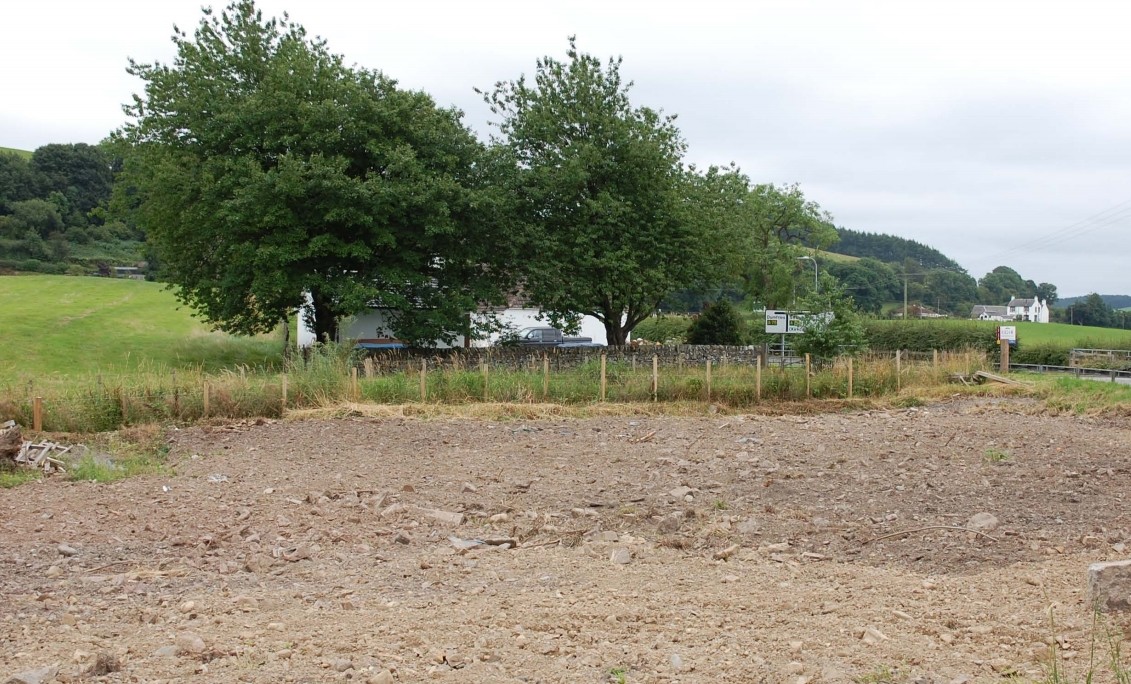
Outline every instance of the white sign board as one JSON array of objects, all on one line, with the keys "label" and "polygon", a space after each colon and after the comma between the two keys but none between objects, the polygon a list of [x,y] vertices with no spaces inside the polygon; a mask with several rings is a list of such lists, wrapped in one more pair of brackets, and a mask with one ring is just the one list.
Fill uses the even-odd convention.
[{"label": "white sign board", "polygon": [[826,323],[832,320],[833,312],[827,312],[816,314],[804,311],[798,312],[774,310],[766,310],[765,332],[771,334],[803,334],[811,326],[819,322]]},{"label": "white sign board", "polygon": [[788,323],[789,317],[786,311],[767,310],[765,313],[765,332],[772,334],[786,334],[788,327]]},{"label": "white sign board", "polygon": [[1015,342],[1017,339],[1016,330],[1016,326],[999,326],[998,330],[999,332],[998,336],[999,340]]}]

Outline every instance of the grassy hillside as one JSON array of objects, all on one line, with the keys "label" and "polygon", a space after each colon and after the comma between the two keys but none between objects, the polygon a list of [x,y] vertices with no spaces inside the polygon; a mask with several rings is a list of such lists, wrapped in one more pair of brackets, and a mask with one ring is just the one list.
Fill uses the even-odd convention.
[{"label": "grassy hillside", "polygon": [[861,258],[859,257],[821,250],[817,250],[817,255],[822,259],[826,259],[830,261],[841,263],[849,263],[857,261]]},{"label": "grassy hillside", "polygon": [[161,284],[136,280],[38,275],[0,277],[0,383],[102,372],[110,373],[140,369],[195,368],[212,371],[244,364],[254,367],[279,363],[281,342],[267,337],[249,339],[213,332],[189,314]]},{"label": "grassy hillside", "polygon": [[18,155],[22,157],[30,159],[32,155],[32,152],[13,148],[9,148],[0,146],[0,153],[13,153]]}]

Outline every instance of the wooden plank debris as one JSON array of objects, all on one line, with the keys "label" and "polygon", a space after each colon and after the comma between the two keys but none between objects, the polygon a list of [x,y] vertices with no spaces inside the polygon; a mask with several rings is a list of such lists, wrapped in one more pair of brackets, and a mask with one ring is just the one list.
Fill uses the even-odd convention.
[{"label": "wooden plank debris", "polygon": [[49,441],[35,442],[21,440],[19,426],[12,421],[8,421],[0,425],[0,458],[9,460],[18,466],[40,470],[46,474],[67,472],[62,457],[73,448]]},{"label": "wooden plank debris", "polygon": [[987,380],[1003,384],[1015,386],[1030,387],[1027,383],[1025,383],[1011,379],[1007,377],[987,372],[988,371],[976,371],[973,376],[980,382],[983,382]]}]

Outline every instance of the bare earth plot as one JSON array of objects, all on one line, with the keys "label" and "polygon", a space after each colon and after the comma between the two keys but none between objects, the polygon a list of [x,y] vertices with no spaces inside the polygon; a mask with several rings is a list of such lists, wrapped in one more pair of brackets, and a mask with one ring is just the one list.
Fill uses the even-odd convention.
[{"label": "bare earth plot", "polygon": [[[979,400],[903,410],[798,417],[620,418],[494,423],[458,420],[354,419],[197,428],[175,432],[170,460],[176,474],[97,485],[53,481],[0,491],[0,678],[59,662],[58,680],[136,681],[265,682],[815,682],[894,681],[934,683],[999,681],[1012,673],[1039,682],[1052,643],[1075,677],[1086,668],[1093,629],[1086,588],[1087,563],[1126,558],[1131,539],[1129,432],[1126,420],[1028,416],[1024,402]],[[977,524],[982,534],[955,529]]]}]

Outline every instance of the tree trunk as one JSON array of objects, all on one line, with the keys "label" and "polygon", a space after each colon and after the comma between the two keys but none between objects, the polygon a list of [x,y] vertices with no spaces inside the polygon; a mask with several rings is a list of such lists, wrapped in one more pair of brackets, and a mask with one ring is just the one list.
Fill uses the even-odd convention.
[{"label": "tree trunk", "polygon": [[626,340],[628,332],[619,321],[605,320],[604,325],[606,330],[607,344],[611,346],[623,346],[627,344]]},{"label": "tree trunk", "polygon": [[282,317],[283,332],[282,355],[285,363],[290,358],[292,350],[290,342],[290,333],[289,314],[284,314]]},{"label": "tree trunk", "polygon": [[319,291],[315,290],[311,292],[313,315],[313,330],[317,341],[323,343],[331,343],[338,342],[338,314],[332,300],[324,296]]}]

